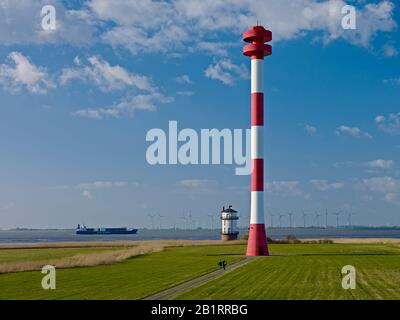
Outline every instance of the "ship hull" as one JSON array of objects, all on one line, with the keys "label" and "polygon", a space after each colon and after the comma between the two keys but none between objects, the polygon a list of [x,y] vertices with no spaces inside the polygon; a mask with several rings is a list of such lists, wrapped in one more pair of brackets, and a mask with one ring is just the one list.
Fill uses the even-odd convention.
[{"label": "ship hull", "polygon": [[137,229],[133,229],[115,228],[116,229],[111,228],[97,229],[87,228],[89,229],[80,230],[76,230],[76,234],[81,235],[119,235],[136,234],[138,230]]}]

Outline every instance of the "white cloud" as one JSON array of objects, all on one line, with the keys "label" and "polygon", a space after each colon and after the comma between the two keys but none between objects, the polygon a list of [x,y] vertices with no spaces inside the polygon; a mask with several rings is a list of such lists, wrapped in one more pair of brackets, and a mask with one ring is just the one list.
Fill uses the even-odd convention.
[{"label": "white cloud", "polygon": [[310,136],[314,136],[317,132],[317,128],[311,125],[307,124],[306,123],[304,127],[306,131]]},{"label": "white cloud", "polygon": [[91,192],[87,190],[85,190],[82,192],[82,196],[85,198],[90,200],[93,199],[93,196]]},{"label": "white cloud", "polygon": [[126,115],[129,116],[133,116],[136,111],[155,111],[157,107],[156,108],[156,103],[160,103],[164,104],[169,103],[173,101],[173,97],[167,97],[160,93],[152,93],[148,94],[139,94],[135,96],[129,98],[125,98],[120,102],[111,106],[107,107],[99,108],[91,108],[78,110],[72,113],[73,116],[84,117],[101,120],[102,119],[111,117],[112,118],[119,118]]},{"label": "white cloud", "polygon": [[119,188],[128,186],[128,182],[124,181],[96,181],[92,182],[89,182],[81,183],[75,187],[78,189],[87,189],[85,190],[94,189],[102,189]]},{"label": "white cloud", "polygon": [[180,76],[175,79],[177,83],[184,84],[191,84],[193,83],[188,75],[185,74]]},{"label": "white cloud", "polygon": [[266,192],[271,195],[278,196],[296,196],[301,197],[307,200],[311,198],[310,194],[307,193],[302,190],[300,186],[300,182],[298,181],[271,181],[273,182],[266,183],[265,186]]},{"label": "white cloud", "polygon": [[[145,0],[128,2],[123,0],[110,1],[106,0],[91,0],[88,6],[90,13],[102,22],[111,22],[112,27],[102,34],[102,39],[114,46],[123,46],[135,54],[139,52],[169,52],[196,47],[200,50],[212,51],[214,55],[225,55],[226,51],[221,46],[217,47],[219,41],[217,32],[221,34],[237,35],[257,21],[267,24],[274,33],[274,41],[288,40],[304,36],[309,32],[318,31],[325,43],[341,38],[355,44],[367,47],[378,32],[389,32],[395,30],[396,23],[393,17],[394,5],[391,1],[385,0],[371,4],[359,3],[357,7],[357,30],[344,30],[341,25],[342,16],[341,9],[347,3],[343,0],[329,0],[325,1],[311,0],[204,0],[200,2],[196,0],[156,1]],[[214,39],[210,41],[209,33],[213,33]],[[194,43],[200,44],[194,47]]]},{"label": "white cloud", "polygon": [[400,134],[400,112],[398,113],[392,113],[387,116],[386,117],[381,115],[376,117],[375,120],[379,129],[384,132],[386,133],[393,134]]},{"label": "white cloud", "polygon": [[380,159],[371,161],[365,163],[365,166],[372,168],[387,169],[389,169],[393,167],[395,163],[393,160],[385,160]]},{"label": "white cloud", "polygon": [[30,60],[30,59],[19,52],[12,52],[8,55],[9,63],[0,65],[0,84],[12,92],[17,92],[23,89],[25,89],[31,93],[38,94],[45,94],[50,88],[54,88],[55,86],[51,80],[49,75],[46,69],[42,67],[34,65]]},{"label": "white cloud", "polygon": [[239,45],[236,43],[237,44],[230,42],[217,42],[201,41],[197,43],[197,48],[192,50],[199,50],[209,54],[213,56],[227,56],[228,54],[228,49],[230,48]]},{"label": "white cloud", "polygon": [[178,186],[195,189],[205,189],[216,184],[216,181],[214,180],[200,179],[185,179],[187,180],[182,180],[178,181]]},{"label": "white cloud", "polygon": [[362,179],[364,184],[370,191],[387,193],[396,191],[398,187],[398,185],[397,181],[393,178],[388,176],[383,176],[385,177],[375,177],[366,179]]},{"label": "white cloud", "polygon": [[190,96],[194,95],[194,92],[192,91],[177,91],[177,95],[184,96]]},{"label": "white cloud", "polygon": [[384,194],[383,200],[388,202],[397,203],[398,196],[400,191],[400,182],[392,177],[386,176],[382,177],[375,177],[367,179],[363,179],[362,182],[363,186],[369,191],[377,193]]},{"label": "white cloud", "polygon": [[375,121],[376,123],[380,123],[385,121],[385,117],[383,115],[379,115],[375,117]]},{"label": "white cloud", "polygon": [[388,44],[388,43],[383,46],[383,55],[386,57],[394,57],[398,55],[398,51],[392,44]]},{"label": "white cloud", "polygon": [[135,74],[118,65],[112,66],[107,61],[103,60],[100,57],[92,56],[88,59],[89,64],[83,66],[78,56],[73,60],[77,67],[73,68],[66,68],[62,70],[59,80],[62,85],[65,85],[71,81],[78,79],[89,83],[94,84],[104,91],[121,90],[131,86],[141,90],[150,91],[155,91],[148,77]]},{"label": "white cloud", "polygon": [[369,139],[373,137],[368,133],[363,131],[357,127],[350,127],[343,125],[342,125],[336,129],[335,132],[336,135],[346,134],[357,138],[367,138]]},{"label": "white cloud", "polygon": [[223,59],[218,61],[214,64],[211,64],[205,71],[206,77],[216,80],[220,81],[227,85],[233,85],[238,78],[243,79],[249,79],[249,74],[248,70],[243,64],[239,66],[234,64],[228,59]]},{"label": "white cloud", "polygon": [[139,207],[142,209],[147,209],[148,207],[148,205],[146,203],[142,203],[142,205],[141,203]]},{"label": "white cloud", "polygon": [[310,180],[311,185],[320,191],[324,191],[335,190],[340,189],[344,187],[344,183],[339,182],[331,183],[330,184],[327,180],[323,180],[313,179],[315,180]]},{"label": "white cloud", "polygon": [[[172,52],[189,50],[196,47],[200,50],[207,50],[216,55],[226,55],[223,47],[215,47],[220,43],[219,34],[225,34],[237,36],[256,21],[267,24],[270,29],[274,31],[274,41],[294,39],[316,31],[326,43],[341,38],[357,45],[368,47],[378,32],[390,32],[396,29],[393,1],[383,0],[374,3],[357,2],[357,30],[344,30],[341,26],[341,9],[347,2],[343,0],[296,0],[204,0],[200,2],[196,0],[157,1],[145,0],[128,1],[124,0],[89,0],[83,4],[79,10],[68,10],[62,0],[39,0],[35,1],[25,0],[16,1],[8,0],[0,0],[0,41],[5,44],[26,43],[67,43],[78,45],[93,43],[99,39],[112,46],[125,48],[134,54],[141,52]],[[40,13],[42,6],[47,4],[55,4],[57,15],[57,30],[50,32],[42,30]]]},{"label": "white cloud", "polygon": [[[188,33],[183,26],[171,25],[160,25],[160,29],[155,31],[151,30],[146,30],[143,26],[127,25],[121,25],[113,28],[102,35],[102,38],[104,42],[113,46],[114,47],[122,47],[128,49],[133,54],[137,54],[143,52],[150,52],[167,53],[176,51],[180,51],[184,49],[182,42],[189,37]],[[154,11],[151,16],[150,21],[154,16]],[[110,2],[111,5],[114,4]]]},{"label": "white cloud", "polygon": [[[83,45],[93,41],[93,35],[96,29],[96,19],[90,16],[90,12],[85,11],[69,10],[65,8],[60,0],[21,0],[17,1],[9,0],[0,0],[0,42],[5,45],[14,44],[23,44],[32,43],[36,44],[51,43],[69,43],[75,45]],[[54,5],[56,9],[56,30],[43,30],[41,23],[42,17],[40,16],[42,7],[49,4]]]},{"label": "white cloud", "polygon": [[83,182],[76,185],[63,185],[51,187],[50,189],[55,190],[68,190],[72,189],[83,190],[107,189],[118,188],[126,187],[129,185],[137,187],[139,184],[136,182],[116,181],[104,181],[98,180],[100,181],[87,182]]},{"label": "white cloud", "polygon": [[400,78],[392,78],[388,79],[384,79],[383,82],[385,84],[400,85]]},{"label": "white cloud", "polygon": [[337,162],[332,165],[336,168],[352,167],[356,167],[358,164],[356,162],[352,161],[345,161],[341,162]]},{"label": "white cloud", "polygon": [[387,202],[394,202],[398,199],[398,195],[397,194],[393,192],[390,192],[386,194],[384,198]]},{"label": "white cloud", "polygon": [[90,200],[94,198],[93,193],[94,190],[123,188],[129,186],[138,187],[140,185],[136,182],[129,183],[125,181],[104,181],[98,180],[100,181],[87,182],[83,182],[76,185],[64,185],[56,186],[49,188],[52,190],[56,190],[60,191],[67,190],[77,190],[81,191],[81,195],[86,199]]}]

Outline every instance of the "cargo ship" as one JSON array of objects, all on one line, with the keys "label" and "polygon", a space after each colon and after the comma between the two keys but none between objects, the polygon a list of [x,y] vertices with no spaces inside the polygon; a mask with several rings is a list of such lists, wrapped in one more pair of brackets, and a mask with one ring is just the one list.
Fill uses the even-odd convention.
[{"label": "cargo ship", "polygon": [[86,226],[82,225],[82,226],[78,224],[77,228],[76,229],[76,234],[81,235],[112,235],[116,234],[120,235],[131,234],[136,234],[138,230],[138,229],[122,227],[120,228],[87,228]]}]

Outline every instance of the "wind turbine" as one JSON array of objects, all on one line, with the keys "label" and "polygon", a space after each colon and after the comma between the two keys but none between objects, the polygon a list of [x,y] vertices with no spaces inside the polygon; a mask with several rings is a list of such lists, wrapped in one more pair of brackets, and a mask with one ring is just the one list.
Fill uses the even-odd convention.
[{"label": "wind turbine", "polygon": [[339,218],[341,211],[337,211],[339,212],[331,213],[336,216],[337,222],[337,229],[339,226]]},{"label": "wind turbine", "polygon": [[190,210],[188,215],[189,225],[189,229],[192,229],[192,223],[193,221],[191,212]]},{"label": "wind turbine", "polygon": [[162,218],[165,217],[160,214],[158,214],[159,222],[159,229],[163,228],[162,227],[162,223],[160,222],[162,222]]},{"label": "wind turbine", "polygon": [[183,219],[183,230],[186,230],[187,228],[186,217],[184,213],[183,213],[181,217],[180,218],[182,221]]},{"label": "wind turbine", "polygon": [[292,220],[293,212],[289,212],[288,214],[289,218],[289,225],[291,229],[293,227]]},{"label": "wind turbine", "polygon": [[281,229],[282,227],[282,217],[286,216],[284,215],[286,214],[279,214],[279,225]]},{"label": "wind turbine", "polygon": [[317,227],[320,227],[320,220],[319,219],[322,215],[317,213],[316,211],[316,217]]},{"label": "wind turbine", "polygon": [[348,215],[348,224],[350,228],[352,225],[351,217],[356,214],[354,213],[349,212]]},{"label": "wind turbine", "polygon": [[326,209],[325,214],[325,228],[328,228],[328,209]]},{"label": "wind turbine", "polygon": [[213,231],[214,227],[214,214],[207,214],[208,218],[209,216],[211,220],[211,228]]},{"label": "wind turbine", "polygon": [[275,227],[274,226],[274,222],[273,224],[274,221],[273,218],[277,215],[274,214],[269,215],[271,216],[271,228]]},{"label": "wind turbine", "polygon": [[304,210],[302,211],[304,226],[305,229],[306,227],[306,216],[309,215],[305,213]]},{"label": "wind turbine", "polygon": [[154,229],[154,220],[155,214],[148,214],[148,218],[149,216],[151,220],[151,224],[153,231]]}]

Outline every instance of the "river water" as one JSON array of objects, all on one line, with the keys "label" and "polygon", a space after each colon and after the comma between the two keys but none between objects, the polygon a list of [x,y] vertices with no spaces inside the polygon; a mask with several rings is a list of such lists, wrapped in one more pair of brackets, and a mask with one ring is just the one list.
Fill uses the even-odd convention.
[{"label": "river water", "polygon": [[[216,240],[220,238],[219,234],[220,230],[200,229],[192,230],[170,229],[155,230],[145,229],[140,229],[136,235],[76,235],[74,229],[65,229],[61,230],[12,230],[4,231],[0,230],[0,244],[63,242],[88,241],[110,241],[133,240],[154,240],[159,239],[170,240],[174,239],[185,240]],[[267,231],[269,237],[276,239],[281,239],[289,235],[293,235],[299,238],[400,238],[400,228],[330,228],[326,229],[322,228],[269,228]],[[241,238],[248,230],[240,229],[239,238]]]}]

